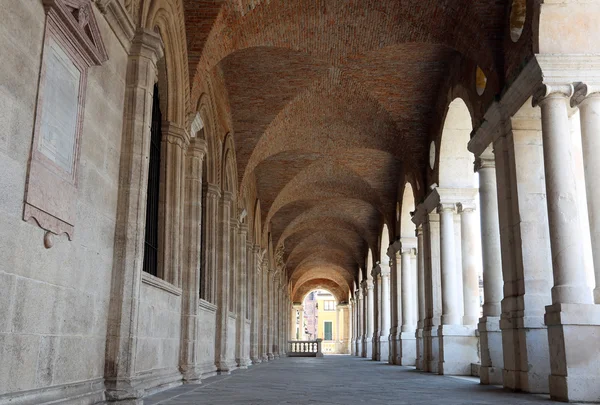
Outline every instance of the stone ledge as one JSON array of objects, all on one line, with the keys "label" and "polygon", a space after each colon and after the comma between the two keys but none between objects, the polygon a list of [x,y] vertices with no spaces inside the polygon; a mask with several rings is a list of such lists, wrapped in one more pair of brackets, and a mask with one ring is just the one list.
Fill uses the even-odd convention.
[{"label": "stone ledge", "polygon": [[571,325],[594,326],[600,326],[600,305],[590,304],[556,304],[552,305],[546,306],[545,322],[547,326],[559,325]]},{"label": "stone ledge", "polygon": [[164,291],[177,296],[182,296],[182,289],[177,287],[170,283],[157,277],[145,272],[142,272],[142,281],[143,283]]},{"label": "stone ledge", "polygon": [[104,392],[105,388],[103,378],[99,378],[80,382],[18,392],[2,395],[0,395],[0,404],[20,405],[39,404],[52,404],[60,402],[71,402],[79,404],[92,404],[104,402],[105,398]]},{"label": "stone ledge", "polygon": [[203,299],[200,299],[198,304],[199,308],[204,309],[211,312],[216,312],[218,307],[216,305],[209,302]]}]

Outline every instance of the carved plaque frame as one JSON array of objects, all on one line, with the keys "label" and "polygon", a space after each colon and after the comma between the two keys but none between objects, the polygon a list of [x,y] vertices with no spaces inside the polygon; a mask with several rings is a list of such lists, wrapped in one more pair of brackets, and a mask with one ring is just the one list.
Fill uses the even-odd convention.
[{"label": "carved plaque frame", "polygon": [[91,66],[99,65],[108,59],[95,18],[90,0],[42,0],[47,13],[33,137],[25,194],[23,220],[35,223],[46,231],[45,246],[49,248],[52,244],[50,236],[64,233],[72,241],[75,225],[79,158],[87,82],[87,69]]}]

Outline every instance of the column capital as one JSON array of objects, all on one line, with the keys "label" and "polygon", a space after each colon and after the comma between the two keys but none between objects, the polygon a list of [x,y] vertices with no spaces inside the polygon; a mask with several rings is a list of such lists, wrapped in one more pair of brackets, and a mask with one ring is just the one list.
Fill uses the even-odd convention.
[{"label": "column capital", "polygon": [[367,290],[372,290],[374,286],[374,284],[372,280],[364,280],[361,282],[361,286],[363,291],[363,295],[365,295],[367,294]]},{"label": "column capital", "polygon": [[495,156],[494,151],[492,146],[490,144],[481,154],[481,155],[475,158],[474,169],[475,172],[478,172],[483,169],[495,168]]},{"label": "column capital", "polygon": [[573,95],[570,102],[571,107],[577,107],[582,103],[589,98],[600,98],[600,83],[588,83],[580,82],[575,84],[574,91]]},{"label": "column capital", "polygon": [[401,252],[403,253],[406,251],[413,250],[411,249],[416,249],[417,245],[417,238],[415,237],[403,237],[400,239],[401,245]]},{"label": "column capital", "polygon": [[551,99],[563,99],[566,101],[572,96],[574,92],[574,88],[573,84],[569,83],[544,83],[537,89],[533,95],[532,104],[534,107],[538,106]]},{"label": "column capital", "polygon": [[207,195],[207,198],[219,198],[221,194],[221,191],[219,186],[215,184],[211,183],[204,183],[203,187],[205,187]]},{"label": "column capital", "polygon": [[466,201],[460,202],[457,205],[458,209],[458,213],[460,214],[464,212],[474,212],[476,209],[476,204],[474,200],[470,201]]},{"label": "column capital", "polygon": [[205,140],[201,138],[196,137],[192,137],[189,142],[187,150],[187,154],[197,157],[202,161],[206,155],[207,151],[207,144]]},{"label": "column capital", "polygon": [[162,141],[167,143],[176,145],[185,150],[189,144],[190,140],[189,133],[185,128],[174,122],[167,121],[163,121],[161,126],[162,134]]},{"label": "column capital", "polygon": [[391,269],[389,264],[388,264],[383,263],[379,265],[380,269],[380,273],[382,277],[389,277],[391,272]]},{"label": "column capital", "polygon": [[455,213],[456,211],[456,205],[455,203],[443,202],[445,203],[440,202],[437,207],[437,213],[440,214],[443,212],[451,212]]},{"label": "column capital", "polygon": [[225,191],[224,189],[221,194],[221,198],[224,203],[228,203],[231,204],[234,200],[234,193],[229,191]]},{"label": "column capital", "polygon": [[380,264],[378,264],[372,269],[371,273],[371,277],[372,275],[373,279],[376,279],[381,273],[381,269]]},{"label": "column capital", "polygon": [[164,56],[164,45],[160,36],[152,30],[138,29],[135,33],[130,51],[130,55],[135,56],[142,56],[150,59],[155,63]]}]

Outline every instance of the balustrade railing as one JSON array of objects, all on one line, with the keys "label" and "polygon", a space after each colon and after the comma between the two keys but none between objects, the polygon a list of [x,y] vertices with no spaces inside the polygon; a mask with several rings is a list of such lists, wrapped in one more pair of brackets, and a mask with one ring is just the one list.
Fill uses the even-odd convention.
[{"label": "balustrade railing", "polygon": [[287,355],[290,357],[323,357],[322,348],[322,339],[317,339],[315,340],[298,340],[288,341],[288,348]]}]

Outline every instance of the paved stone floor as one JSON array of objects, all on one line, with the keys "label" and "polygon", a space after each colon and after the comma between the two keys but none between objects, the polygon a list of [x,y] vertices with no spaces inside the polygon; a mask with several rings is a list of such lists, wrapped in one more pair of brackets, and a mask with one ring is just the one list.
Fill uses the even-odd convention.
[{"label": "paved stone floor", "polygon": [[448,377],[422,373],[410,368],[400,367],[349,356],[327,356],[323,358],[284,358],[235,372],[228,376],[217,376],[203,381],[202,385],[184,385],[149,397],[144,401],[144,405],[241,404],[309,404],[313,405],[380,404],[556,404],[546,397],[505,391],[499,387],[479,385],[473,378]]}]

